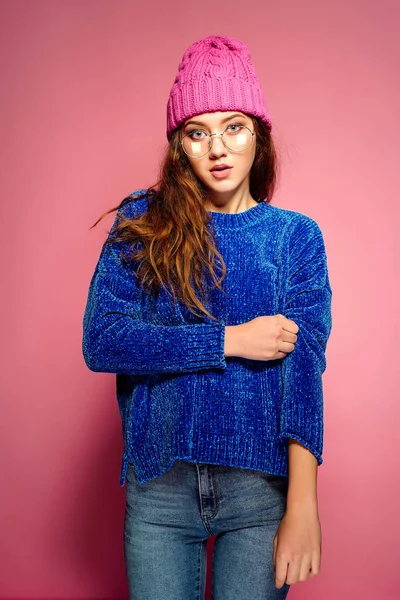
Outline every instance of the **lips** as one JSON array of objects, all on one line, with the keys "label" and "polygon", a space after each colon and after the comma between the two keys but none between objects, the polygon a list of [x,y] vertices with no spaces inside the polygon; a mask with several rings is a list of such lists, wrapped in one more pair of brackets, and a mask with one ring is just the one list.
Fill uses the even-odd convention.
[{"label": "lips", "polygon": [[215,165],[210,171],[212,177],[216,180],[220,180],[229,179],[230,173],[232,169],[232,167],[230,167],[226,165],[225,164],[223,169],[222,167],[221,169],[222,165]]},{"label": "lips", "polygon": [[219,164],[221,165],[214,165],[210,170],[211,172],[216,171],[220,171],[228,169],[229,169],[233,168],[229,166],[224,164]]}]

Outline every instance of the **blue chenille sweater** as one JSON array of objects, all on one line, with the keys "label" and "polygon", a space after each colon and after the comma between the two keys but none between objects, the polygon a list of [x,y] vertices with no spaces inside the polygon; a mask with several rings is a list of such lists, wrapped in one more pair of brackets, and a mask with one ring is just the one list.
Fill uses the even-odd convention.
[{"label": "blue chenille sweater", "polygon": [[[133,463],[139,482],[145,483],[166,472],[177,459],[247,468],[288,477],[288,439],[293,438],[310,450],[321,465],[323,444],[323,396],[322,375],[326,367],[325,350],[332,326],[331,311],[331,289],[328,274],[324,240],[318,224],[310,217],[298,212],[277,207],[262,201],[258,205],[239,213],[211,212],[219,250],[227,266],[227,274],[222,284],[228,295],[217,289],[211,290],[209,302],[204,305],[218,321],[193,315],[179,300],[174,306],[172,297],[162,289],[157,299],[135,284],[134,269],[121,261],[120,252],[125,242],[104,244],[90,283],[83,323],[83,355],[87,366],[91,371],[116,373],[116,388],[124,441],[120,485],[124,486],[128,462]],[[241,324],[263,315],[274,315],[279,313],[296,322],[299,328],[298,338],[293,351],[281,359],[263,361],[224,356],[225,326]],[[146,190],[138,190],[133,193],[142,197],[130,200],[119,209],[109,235],[112,236],[118,216],[137,217],[147,208]]]}]

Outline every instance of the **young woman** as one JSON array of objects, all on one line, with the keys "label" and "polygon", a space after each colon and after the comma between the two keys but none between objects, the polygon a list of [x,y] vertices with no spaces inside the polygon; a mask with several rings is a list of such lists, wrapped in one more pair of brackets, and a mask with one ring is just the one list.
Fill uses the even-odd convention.
[{"label": "young woman", "polygon": [[124,541],[127,579],[131,598],[138,600],[185,600],[203,597],[206,577],[206,541],[215,535],[212,578],[213,600],[265,600],[286,598],[290,585],[319,573],[321,558],[321,536],[316,493],[317,468],[322,462],[323,430],[322,374],[326,368],[325,351],[331,328],[331,291],[323,236],[317,223],[310,216],[271,205],[278,170],[271,122],[247,46],[240,41],[222,36],[210,36],[191,45],[185,52],[167,104],[167,147],[158,184],[132,193],[114,210],[119,210],[91,280],[83,325],[83,355],[91,371],[117,373],[117,394],[123,427],[124,444],[120,485],[127,484]]}]

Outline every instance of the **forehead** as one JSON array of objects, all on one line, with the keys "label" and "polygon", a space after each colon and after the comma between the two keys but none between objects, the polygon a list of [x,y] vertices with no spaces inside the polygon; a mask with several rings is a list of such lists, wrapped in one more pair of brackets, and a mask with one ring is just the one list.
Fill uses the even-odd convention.
[{"label": "forehead", "polygon": [[248,120],[251,118],[241,111],[235,110],[237,111],[218,111],[206,113],[197,114],[185,120],[184,126],[190,122],[195,122],[198,124],[211,125],[218,125],[226,121],[234,116],[241,116],[244,120]]}]

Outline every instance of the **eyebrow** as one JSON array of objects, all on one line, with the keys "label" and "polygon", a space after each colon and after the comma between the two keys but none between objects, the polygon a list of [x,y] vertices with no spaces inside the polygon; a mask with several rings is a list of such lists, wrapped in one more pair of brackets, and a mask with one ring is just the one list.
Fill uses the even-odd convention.
[{"label": "eyebrow", "polygon": [[[241,117],[244,119],[246,118],[243,114],[237,113],[234,114],[222,120],[221,123],[224,123],[234,118]],[[191,124],[199,125],[201,126],[205,126],[205,123],[203,122],[190,120],[183,126],[185,127]]]}]

